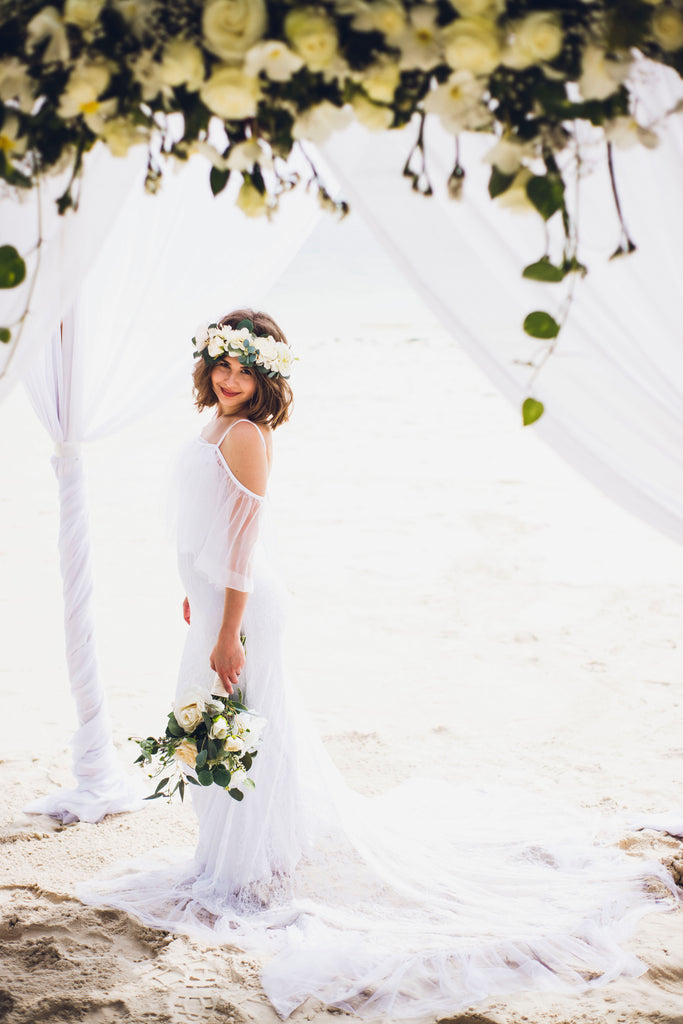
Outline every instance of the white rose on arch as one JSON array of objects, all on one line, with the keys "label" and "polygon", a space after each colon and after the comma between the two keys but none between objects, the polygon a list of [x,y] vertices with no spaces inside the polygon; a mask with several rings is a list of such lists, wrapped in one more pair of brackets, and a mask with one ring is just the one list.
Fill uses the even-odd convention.
[{"label": "white rose on arch", "polygon": [[222,66],[216,69],[200,89],[200,97],[207,107],[224,120],[238,120],[255,116],[261,92],[258,80],[233,67]]},{"label": "white rose on arch", "polygon": [[561,52],[564,36],[561,20],[555,12],[534,11],[521,20],[513,23],[511,27],[511,36],[502,62],[515,69],[524,69],[540,62],[553,60]]},{"label": "white rose on arch", "polygon": [[264,0],[208,0],[204,8],[202,19],[202,29],[205,45],[210,51],[226,61],[239,62],[250,48],[263,37],[267,27],[267,12]]},{"label": "white rose on arch", "polygon": [[465,69],[476,75],[491,74],[502,60],[502,39],[500,31],[496,23],[486,18],[473,16],[469,18],[459,18],[443,30],[446,61],[454,69]]},{"label": "white rose on arch", "polygon": [[338,56],[338,35],[336,25],[324,10],[314,7],[306,7],[290,11],[285,18],[284,32],[293,49],[311,71],[317,72],[324,71],[332,66]]},{"label": "white rose on arch", "polygon": [[587,100],[604,100],[616,91],[628,75],[631,63],[630,57],[618,60],[607,57],[605,51],[596,46],[590,45],[585,48],[582,58],[582,73],[578,82],[579,90],[583,98]]},{"label": "white rose on arch", "polygon": [[288,81],[294,73],[300,70],[304,65],[302,58],[293,52],[285,43],[278,40],[266,40],[255,45],[247,52],[244,62],[244,69],[247,74],[256,77],[262,72],[272,81],[283,82]]},{"label": "white rose on arch", "polygon": [[164,46],[161,56],[160,76],[165,84],[173,87],[183,85],[190,91],[197,91],[205,78],[204,58],[200,49],[193,43],[186,39],[172,39]]}]

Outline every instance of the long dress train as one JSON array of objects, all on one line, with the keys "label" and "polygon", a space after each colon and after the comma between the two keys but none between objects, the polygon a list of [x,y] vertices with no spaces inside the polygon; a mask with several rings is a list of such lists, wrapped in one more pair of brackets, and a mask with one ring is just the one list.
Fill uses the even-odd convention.
[{"label": "long dress train", "polygon": [[310,995],[357,1014],[415,1018],[455,1012],[486,998],[525,989],[580,990],[646,969],[623,945],[644,912],[677,905],[676,887],[662,865],[642,862],[593,841],[592,833],[563,808],[544,807],[520,793],[488,792],[414,780],[381,797],[364,797],[348,789],[287,687],[282,662],[285,595],[269,554],[267,501],[245,489],[234,476],[217,445],[198,437],[185,450],[179,463],[179,565],[193,614],[180,668],[177,693],[198,685],[208,693],[214,680],[208,661],[222,617],[225,587],[251,591],[243,624],[248,655],[241,681],[246,701],[269,722],[252,773],[256,787],[239,805],[216,786],[191,790],[201,830],[195,857],[131,863],[82,887],[78,895],[86,902],[125,909],[148,925],[264,955],[263,987],[278,1012],[285,1017]]}]

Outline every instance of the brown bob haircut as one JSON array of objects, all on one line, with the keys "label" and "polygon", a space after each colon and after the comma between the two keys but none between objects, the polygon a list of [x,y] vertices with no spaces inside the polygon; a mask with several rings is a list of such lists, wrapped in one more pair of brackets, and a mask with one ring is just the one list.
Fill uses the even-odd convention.
[{"label": "brown bob haircut", "polygon": [[[243,410],[243,415],[252,421],[275,429],[289,419],[293,398],[292,391],[288,381],[281,376],[271,377],[254,369],[253,373],[256,384],[256,392]],[[227,326],[234,328],[245,319],[251,320],[254,326],[254,333],[258,336],[270,335],[278,342],[288,343],[284,333],[274,320],[266,313],[249,309],[239,309],[224,316],[218,323],[219,327]],[[195,403],[199,410],[216,405],[218,400],[211,383],[212,366],[206,364],[202,357],[197,357],[193,376]]]}]

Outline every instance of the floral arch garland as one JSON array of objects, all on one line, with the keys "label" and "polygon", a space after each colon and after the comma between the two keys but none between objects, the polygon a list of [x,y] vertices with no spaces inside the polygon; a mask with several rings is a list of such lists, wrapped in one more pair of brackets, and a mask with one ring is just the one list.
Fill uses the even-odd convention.
[{"label": "floral arch garland", "polygon": [[[567,299],[558,318],[538,309],[525,318],[525,332],[547,343],[535,373],[553,351],[568,311],[575,280],[587,270],[579,259],[577,225],[566,185],[581,173],[581,140],[587,127],[604,142],[622,233],[613,257],[635,249],[621,215],[612,156],[613,147],[657,145],[657,124],[682,104],[640,121],[641,68],[663,63],[683,75],[683,0],[321,0],[313,5],[290,0],[55,0],[54,4],[27,0],[0,8],[0,173],[5,191],[33,190],[42,176],[71,171],[57,207],[62,214],[78,203],[78,182],[84,154],[100,142],[121,158],[138,144],[148,147],[147,190],[158,189],[165,159],[186,160],[196,151],[207,157],[209,185],[216,195],[233,175],[242,178],[236,202],[247,216],[273,215],[283,194],[301,182],[287,161],[296,148],[303,150],[311,170],[305,186],[315,188],[322,206],[344,214],[345,202],[333,199],[305,150],[305,141],[320,142],[355,119],[375,132],[416,124],[416,142],[401,171],[422,195],[432,194],[424,147],[424,119],[436,117],[454,138],[454,165],[446,186],[452,199],[460,198],[466,170],[460,162],[458,140],[462,132],[491,133],[489,194],[500,205],[526,206],[559,226],[560,245],[524,269],[525,277],[550,282],[568,281]],[[0,238],[0,288],[17,287],[26,277],[26,263],[11,239]],[[0,327],[0,342],[15,344],[21,332],[22,319]],[[529,397],[522,408],[525,424],[542,415],[542,404]]]}]

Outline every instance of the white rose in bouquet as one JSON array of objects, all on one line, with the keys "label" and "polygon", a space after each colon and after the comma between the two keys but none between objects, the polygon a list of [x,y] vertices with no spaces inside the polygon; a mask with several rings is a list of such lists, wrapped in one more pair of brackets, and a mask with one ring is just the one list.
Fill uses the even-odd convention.
[{"label": "white rose in bouquet", "polygon": [[525,69],[539,62],[552,60],[559,55],[562,48],[564,36],[561,20],[558,15],[553,12],[536,11],[529,14],[520,21],[513,23],[511,40],[502,60],[507,66],[517,69]]},{"label": "white rose in bouquet", "polygon": [[239,120],[256,115],[258,101],[261,93],[258,80],[245,74],[240,69],[224,66],[216,69],[200,88],[200,97],[207,107],[224,120]]},{"label": "white rose in bouquet", "polygon": [[206,707],[205,695],[200,690],[189,690],[176,702],[173,709],[176,720],[182,729],[187,733],[191,733],[202,720],[202,713]]},{"label": "white rose in bouquet", "polygon": [[[222,715],[218,715],[213,721],[209,736],[214,739],[224,740],[228,735],[229,729],[227,719]],[[230,750],[230,748],[226,742],[226,749]]]},{"label": "white rose in bouquet", "polygon": [[204,58],[200,49],[187,39],[173,39],[165,45],[161,55],[161,62],[160,75],[165,84],[173,87],[185,85],[189,91],[197,91],[204,80]]},{"label": "white rose in bouquet", "polygon": [[175,759],[187,765],[187,766],[195,769],[197,752],[196,747],[190,740],[184,739],[175,749],[174,753]]},{"label": "white rose in bouquet", "polygon": [[262,70],[271,81],[285,82],[289,80],[295,72],[299,71],[304,65],[303,60],[288,47],[285,43],[278,40],[266,40],[251,48],[246,55],[244,63],[244,69],[247,74],[257,77]]},{"label": "white rose in bouquet", "polygon": [[226,751],[233,753],[242,753],[244,750],[244,743],[239,737],[231,736],[225,740],[224,747]]},{"label": "white rose in bouquet", "polygon": [[240,61],[247,50],[263,37],[267,24],[267,13],[264,0],[208,0],[204,8],[202,19],[202,28],[205,44],[208,49],[226,61]]}]

